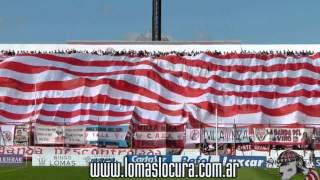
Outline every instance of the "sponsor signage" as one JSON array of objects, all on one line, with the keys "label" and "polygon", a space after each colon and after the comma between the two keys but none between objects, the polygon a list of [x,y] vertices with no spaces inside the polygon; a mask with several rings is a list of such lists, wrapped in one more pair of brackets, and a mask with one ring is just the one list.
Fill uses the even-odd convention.
[{"label": "sponsor signage", "polygon": [[0,166],[9,165],[19,165],[23,164],[23,156],[21,155],[0,155]]},{"label": "sponsor signage", "polygon": [[34,154],[33,156],[32,154],[32,166],[67,166],[65,167],[72,166],[89,166],[90,161],[99,162],[122,162],[124,156],[115,155],[113,156],[106,156],[86,155],[51,155],[47,154],[43,155]]},{"label": "sponsor signage", "polygon": [[162,162],[173,162],[172,160],[172,156],[166,155],[161,156],[147,155],[137,155],[133,156],[127,156],[127,161],[130,162],[136,162],[141,163],[146,162],[150,163],[154,162],[158,162],[159,157],[163,158],[162,159]]},{"label": "sponsor signage", "polygon": [[222,164],[224,165],[229,162],[234,163],[236,162],[240,164],[241,167],[266,167],[266,156],[220,156],[220,162],[224,163]]},{"label": "sponsor signage", "polygon": [[[182,156],[180,155],[162,155],[161,158],[162,158],[162,162],[176,162],[193,163],[197,164],[200,163],[219,162],[219,156],[215,156],[197,155]],[[137,156],[127,156],[128,158],[127,157],[128,162],[158,162],[158,160],[160,156],[156,155],[157,156],[149,155],[139,155]]]},{"label": "sponsor signage", "polygon": [[226,127],[219,127],[218,130],[217,134],[216,132],[216,128],[207,128],[203,129],[204,133],[204,139],[209,143],[215,143],[216,141],[216,134],[218,137],[218,143],[248,143],[250,142],[249,137],[249,130],[248,128],[244,128]]},{"label": "sponsor signage", "polygon": [[201,163],[215,162],[219,162],[219,156],[214,156],[198,155],[192,155],[184,156],[178,155],[174,155],[173,158],[173,162],[180,162],[189,163],[193,163],[197,164],[203,162]]},{"label": "sponsor signage", "polygon": [[315,161],[315,165],[317,169],[318,168],[320,167],[320,157],[316,157]]}]

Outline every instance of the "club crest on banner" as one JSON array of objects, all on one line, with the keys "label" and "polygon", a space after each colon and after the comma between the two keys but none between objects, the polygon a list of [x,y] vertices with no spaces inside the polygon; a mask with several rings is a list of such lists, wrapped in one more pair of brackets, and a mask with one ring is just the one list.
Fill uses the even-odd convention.
[{"label": "club crest on banner", "polygon": [[267,135],[267,130],[263,128],[259,128],[255,129],[255,135],[258,139],[260,141],[264,141],[264,140]]},{"label": "club crest on banner", "polygon": [[200,133],[198,129],[195,129],[191,130],[190,134],[190,138],[191,140],[195,140],[199,139],[200,135]]}]

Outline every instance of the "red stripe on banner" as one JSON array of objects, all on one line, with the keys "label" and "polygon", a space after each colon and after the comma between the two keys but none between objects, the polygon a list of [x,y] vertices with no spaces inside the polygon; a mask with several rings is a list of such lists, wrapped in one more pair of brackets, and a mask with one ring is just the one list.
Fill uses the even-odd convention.
[{"label": "red stripe on banner", "polygon": [[149,141],[144,140],[134,140],[133,143],[133,148],[166,148],[166,140]]},{"label": "red stripe on banner", "polygon": [[[14,79],[2,77],[0,79],[1,86],[11,88],[25,92],[34,92],[36,87],[36,91],[57,90],[70,90],[75,89],[81,87],[95,87],[101,85],[108,85],[115,89],[117,89],[126,92],[134,93],[153,99],[158,100],[163,103],[170,104],[177,104],[177,103],[162,96],[156,93],[149,89],[135,85],[126,81],[122,80],[102,79],[97,80],[83,79],[68,80],[60,82],[47,82],[37,83],[35,88],[35,84],[28,84]],[[269,92],[262,91],[250,92],[225,91],[221,91],[212,87],[204,89],[196,88],[183,87],[176,84],[170,81],[156,78],[158,83],[162,84],[164,88],[168,89],[172,92],[187,97],[197,97],[201,96],[205,94],[211,94],[219,96],[234,96],[246,98],[261,97],[270,99],[274,99],[288,97],[305,97],[309,98],[316,97],[320,97],[320,91],[316,90],[309,91],[304,89],[293,91],[289,93]],[[152,78],[151,74],[148,78]]]},{"label": "red stripe on banner", "polygon": [[[0,69],[6,69],[18,72],[29,74],[34,74],[48,71],[49,70],[57,70],[71,75],[87,77],[105,76],[116,75],[132,75],[149,77],[158,82],[167,81],[158,74],[169,74],[175,77],[204,84],[211,80],[221,83],[228,83],[236,85],[268,85],[289,86],[293,86],[301,83],[309,85],[313,85],[320,84],[319,80],[314,78],[301,76],[292,78],[288,77],[276,78],[268,78],[264,79],[248,77],[248,79],[239,80],[231,78],[227,78],[216,75],[212,75],[208,77],[199,76],[195,76],[189,73],[185,72],[180,72],[168,70],[162,68],[154,64],[150,65],[156,70],[160,72],[158,73],[153,70],[144,69],[128,70],[117,70],[110,72],[104,72],[88,73],[75,71],[65,68],[54,67],[40,66],[34,66],[21,63],[17,62],[4,62],[0,64]],[[275,65],[268,67],[267,66],[268,70],[264,69],[267,67],[243,67],[231,66],[229,69],[225,66],[221,66],[221,68],[209,69],[211,71],[222,70],[228,72],[233,72],[243,73],[250,72],[254,73],[275,72],[288,70],[291,71],[295,71],[304,69],[315,73],[319,73],[319,68],[311,65],[307,63],[304,64],[300,63],[295,64],[291,64]],[[237,69],[243,70],[241,72]]]},{"label": "red stripe on banner", "polygon": [[[274,109],[266,108],[262,106],[254,105],[246,105],[224,106],[218,106],[219,110],[219,117],[227,117],[234,116],[238,114],[245,114],[256,113],[260,112],[267,115],[276,117],[286,115],[295,112],[301,112],[309,116],[316,117],[320,117],[320,105],[312,106],[305,106],[299,103],[300,104],[295,104],[284,106],[278,109]],[[7,110],[0,110],[0,115],[9,119],[16,120],[24,119],[32,117],[35,115],[42,115],[56,117],[66,118],[70,118],[83,115],[106,116],[112,116],[116,117],[125,116],[129,115],[133,113],[133,117],[141,123],[150,124],[158,124],[159,122],[154,119],[147,119],[139,116],[138,114],[131,111],[126,111],[120,112],[108,110],[102,110],[100,111],[88,109],[83,109],[71,111],[70,112],[64,111],[48,111],[43,109],[39,111],[31,111],[27,113],[20,114],[6,111]],[[169,111],[162,108],[155,107],[153,110],[151,106],[138,106],[142,109],[161,112],[165,115],[175,116],[179,117],[179,116],[183,117],[183,114],[185,110]],[[191,117],[189,119],[190,123],[198,123],[202,120]],[[214,109],[213,111],[210,107],[208,113],[214,114]],[[36,105],[41,105],[40,103]],[[195,127],[199,125],[194,125]],[[201,108],[205,110],[205,108]]]},{"label": "red stripe on banner", "polygon": [[[99,66],[104,67],[110,65],[110,64],[114,66],[117,65],[129,65],[133,66],[132,62],[129,62],[131,58],[123,56],[122,60],[112,61],[112,56],[105,56],[111,59],[97,60],[93,59],[94,55],[89,61],[79,59],[75,57],[66,57],[58,56],[50,54],[21,54],[16,56],[22,56],[37,57],[43,59],[60,62],[67,63],[71,65],[82,66]],[[215,58],[215,60],[223,60],[221,61],[236,59],[245,59],[249,61],[264,60],[271,60],[275,58],[279,58],[283,59],[290,58],[298,59],[307,58],[313,60],[320,58],[320,53],[310,56],[301,57],[297,56],[272,55],[245,54],[238,54],[216,55],[213,56],[211,55],[208,56]],[[185,57],[172,55],[162,56],[156,59],[166,60],[171,63],[175,64],[196,65],[201,65],[204,61],[200,59],[189,59]],[[208,62],[207,62],[207,64],[213,64]],[[145,57],[141,60],[146,59]],[[149,60],[154,60],[153,58]]]},{"label": "red stripe on banner", "polygon": [[89,120],[85,121],[80,121],[73,123],[69,123],[67,119],[64,124],[50,121],[46,121],[39,119],[37,119],[36,122],[37,123],[44,125],[58,126],[61,125],[69,126],[86,125],[99,125],[110,126],[114,126],[124,124],[130,124],[131,120],[132,119],[118,121],[114,122],[106,121],[108,122],[102,121]]}]

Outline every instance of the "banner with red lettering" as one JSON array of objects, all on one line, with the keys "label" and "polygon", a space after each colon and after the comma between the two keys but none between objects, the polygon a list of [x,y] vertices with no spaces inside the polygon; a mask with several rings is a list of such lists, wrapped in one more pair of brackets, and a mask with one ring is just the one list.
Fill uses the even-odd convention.
[{"label": "banner with red lettering", "polygon": [[166,147],[166,125],[164,124],[152,124],[148,125],[144,124],[134,124],[133,133],[134,131],[133,142],[133,147],[136,148],[159,148]]},{"label": "banner with red lettering", "polygon": [[122,156],[129,155],[165,155],[168,150],[169,149],[163,148],[157,148],[151,149],[147,148],[141,149],[133,149],[123,148],[125,149],[120,148],[116,149],[117,148],[110,148],[88,147],[71,148],[67,147],[52,147],[30,146],[0,146],[0,155],[18,155],[18,154],[22,155],[26,157],[31,157],[33,153],[34,154],[43,155],[45,154],[50,155],[98,155],[96,156],[102,155],[106,156],[119,155],[124,155]]},{"label": "banner with red lettering", "polygon": [[293,127],[260,127],[258,128],[254,128],[254,143],[257,144],[270,144],[270,143],[274,145],[293,145],[302,144],[306,143],[306,141],[311,139],[313,132],[313,128]]}]

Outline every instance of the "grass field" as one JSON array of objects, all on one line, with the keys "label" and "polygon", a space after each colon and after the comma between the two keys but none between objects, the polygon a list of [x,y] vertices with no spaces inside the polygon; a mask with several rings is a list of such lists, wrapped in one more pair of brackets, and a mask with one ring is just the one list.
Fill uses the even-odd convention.
[{"label": "grass field", "polygon": [[[89,171],[88,167],[78,167],[74,168],[64,167],[32,167],[29,163],[28,166],[16,167],[0,167],[0,179],[3,180],[65,180],[63,179],[70,180],[84,180],[89,179]],[[244,180],[276,180],[280,179],[278,173],[278,169],[251,168],[240,168],[238,171],[238,177],[235,179]],[[297,175],[292,179],[297,180],[302,180],[304,176]],[[105,179],[111,179],[109,178],[102,178]],[[180,177],[175,179],[181,179]],[[165,179],[170,179],[169,177]],[[157,178],[152,178],[155,179]],[[170,178],[173,179],[175,178]]]}]

